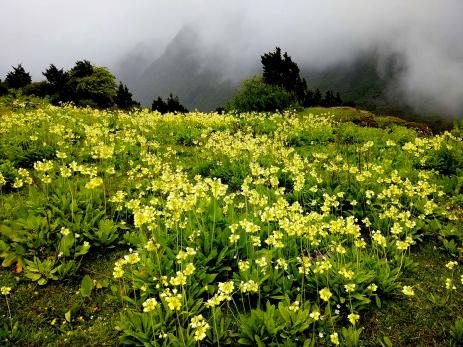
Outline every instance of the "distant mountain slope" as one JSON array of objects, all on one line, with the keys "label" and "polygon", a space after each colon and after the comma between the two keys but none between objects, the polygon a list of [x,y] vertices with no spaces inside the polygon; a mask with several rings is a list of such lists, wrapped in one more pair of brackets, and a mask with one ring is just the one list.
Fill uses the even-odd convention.
[{"label": "distant mountain slope", "polygon": [[[126,56],[122,61],[124,65],[123,81],[128,84],[136,99],[146,106],[150,106],[156,96],[168,97],[169,93],[179,96],[180,102],[190,110],[198,109],[202,111],[209,111],[221,106],[233,96],[239,86],[235,76],[227,76],[225,71],[230,71],[231,59],[222,53],[220,47],[214,48],[202,43],[200,37],[192,27],[184,26],[162,52],[159,48],[150,63],[143,56],[134,52]],[[373,50],[361,54],[350,62],[337,64],[321,70],[299,62],[302,74],[306,79],[310,89],[318,88],[323,92],[330,89],[339,92],[344,101],[354,101],[358,107],[380,114],[403,115],[413,117],[428,115],[423,110],[431,108],[425,107],[418,112],[407,105],[401,97],[397,84],[397,77],[405,67],[403,60],[400,56],[391,54],[388,58]],[[255,67],[247,70],[249,74],[261,72],[260,57],[255,56]],[[420,105],[425,105],[426,99]],[[241,76],[246,74],[241,71]]]},{"label": "distant mountain slope", "polygon": [[222,76],[220,68],[225,62],[219,55],[213,52],[207,52],[201,45],[200,39],[194,30],[189,27],[184,27],[169,44],[162,55],[148,66],[133,88],[135,96],[145,105],[150,105],[154,97],[161,96],[166,97],[170,92],[178,96],[182,104],[191,110],[197,108],[203,110],[212,110],[226,102],[234,92],[236,86],[229,80]]},{"label": "distant mountain slope", "polygon": [[379,55],[374,51],[360,55],[350,63],[343,63],[321,70],[313,68],[302,68],[302,73],[307,81],[309,88],[318,88],[322,91],[331,89],[339,92],[344,101],[354,101],[357,106],[367,110],[373,111],[379,114],[403,113],[412,114],[413,112],[411,108],[406,106],[403,101],[399,99],[394,91],[394,87],[396,82],[396,78],[403,67],[402,59],[398,56],[392,55],[385,59]]}]

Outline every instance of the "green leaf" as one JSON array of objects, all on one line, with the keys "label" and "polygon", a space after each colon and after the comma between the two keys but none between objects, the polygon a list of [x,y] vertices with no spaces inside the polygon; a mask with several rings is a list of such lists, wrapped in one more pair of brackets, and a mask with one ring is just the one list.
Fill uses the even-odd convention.
[{"label": "green leaf", "polygon": [[16,255],[12,254],[10,254],[6,256],[3,261],[2,264],[3,267],[8,267],[12,265],[16,260]]},{"label": "green leaf", "polygon": [[90,297],[94,285],[92,280],[89,275],[85,275],[82,280],[81,285],[80,292],[83,297]]},{"label": "green leaf", "polygon": [[381,301],[379,297],[379,296],[376,295],[375,298],[376,304],[378,308],[381,308]]},{"label": "green leaf", "polygon": [[25,277],[26,277],[32,280],[32,281],[36,281],[40,279],[41,277],[41,275],[37,273],[33,273],[30,272],[26,273],[25,272]]},{"label": "green leaf", "polygon": [[67,322],[71,322],[71,312],[70,310],[65,313],[65,318]]}]

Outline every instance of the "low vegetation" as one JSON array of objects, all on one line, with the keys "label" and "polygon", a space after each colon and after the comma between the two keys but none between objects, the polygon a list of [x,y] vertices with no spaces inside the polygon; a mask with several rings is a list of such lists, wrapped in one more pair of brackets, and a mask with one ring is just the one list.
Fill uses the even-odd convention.
[{"label": "low vegetation", "polygon": [[179,114],[139,111],[131,113],[35,103],[14,102],[0,105],[0,262],[0,340],[3,345],[85,345],[122,344],[148,346],[244,345],[263,346],[460,345],[462,341],[463,272],[461,268],[463,245],[463,148],[460,128],[433,136],[425,126],[390,117],[379,117],[348,108],[310,108],[298,113]]}]

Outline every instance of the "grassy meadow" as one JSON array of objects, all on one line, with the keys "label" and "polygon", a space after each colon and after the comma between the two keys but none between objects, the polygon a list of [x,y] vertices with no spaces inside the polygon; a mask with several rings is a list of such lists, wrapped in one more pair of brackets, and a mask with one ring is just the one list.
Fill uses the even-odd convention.
[{"label": "grassy meadow", "polygon": [[127,113],[69,106],[57,107],[41,103],[33,107],[20,101],[0,104],[0,345],[13,346],[71,345],[200,346],[457,346],[463,344],[463,155],[462,130],[455,126],[454,130],[433,135],[425,125],[346,108],[313,108],[281,114],[237,114],[197,113],[163,115],[146,111]]}]

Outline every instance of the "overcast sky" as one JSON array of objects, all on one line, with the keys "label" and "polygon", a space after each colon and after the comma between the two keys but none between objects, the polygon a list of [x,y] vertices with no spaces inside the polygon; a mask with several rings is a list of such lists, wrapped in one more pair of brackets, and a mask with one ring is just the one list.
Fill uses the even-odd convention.
[{"label": "overcast sky", "polygon": [[406,59],[407,69],[401,77],[399,87],[413,100],[442,100],[451,110],[463,106],[463,0],[327,0],[323,1],[295,0],[288,1],[262,0],[124,0],[0,0],[0,78],[4,79],[11,66],[20,63],[30,72],[35,80],[42,79],[41,73],[51,62],[60,67],[70,68],[76,60],[87,58],[97,65],[112,67],[130,50],[141,43],[156,42],[154,55],[159,55],[162,49],[185,24],[197,25],[205,49],[219,50],[230,57],[228,69],[234,73],[256,61],[263,52],[271,50],[278,44],[300,64],[323,66],[351,59],[361,52],[374,47],[380,51],[401,53]]}]

